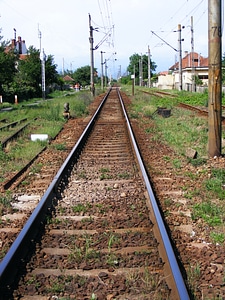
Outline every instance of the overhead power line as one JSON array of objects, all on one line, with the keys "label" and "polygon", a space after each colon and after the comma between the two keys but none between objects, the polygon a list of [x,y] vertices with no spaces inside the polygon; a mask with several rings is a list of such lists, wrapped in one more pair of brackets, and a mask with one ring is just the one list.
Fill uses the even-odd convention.
[{"label": "overhead power line", "polygon": [[153,31],[150,31],[155,35],[167,45],[173,49],[174,51],[178,52],[178,50],[176,49],[163,39],[159,36]]}]

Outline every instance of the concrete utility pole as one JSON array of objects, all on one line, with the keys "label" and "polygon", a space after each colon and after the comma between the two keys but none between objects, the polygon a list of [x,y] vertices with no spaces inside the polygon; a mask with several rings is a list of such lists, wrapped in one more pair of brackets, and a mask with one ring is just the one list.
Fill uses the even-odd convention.
[{"label": "concrete utility pole", "polygon": [[41,40],[42,36],[41,32],[39,28],[39,23],[38,26],[38,36],[40,45],[39,48],[41,54]]},{"label": "concrete utility pole", "polygon": [[191,16],[191,59],[192,75],[192,92],[195,92],[195,74],[194,59],[194,35],[193,20],[193,16]]},{"label": "concrete utility pole", "polygon": [[208,0],[208,41],[209,63],[208,95],[208,125],[209,129],[208,134],[208,153],[209,157],[220,156],[221,154],[221,125],[222,87],[221,62],[221,39],[222,35],[221,20],[221,0]]},{"label": "concrete utility pole", "polygon": [[106,88],[108,84],[107,73],[107,67],[108,69],[107,65],[107,61],[105,58],[105,86]]},{"label": "concrete utility pole", "polygon": [[94,41],[93,36],[93,28],[91,24],[91,16],[89,13],[89,23],[90,35],[89,39],[90,45],[90,81],[91,89],[91,93],[94,98],[95,95],[94,78],[94,50],[93,45]]},{"label": "concrete utility pole", "polygon": [[102,51],[101,52],[101,88],[103,92],[104,86],[104,80],[103,67],[103,63],[104,65],[103,60],[103,53],[106,53]]},{"label": "concrete utility pole", "polygon": [[182,50],[181,41],[182,43],[181,34],[181,26],[182,25],[178,24],[178,39],[179,51],[178,49],[179,53],[179,89],[181,92],[182,88]]},{"label": "concrete utility pole", "polygon": [[148,86],[150,89],[151,85],[151,66],[150,53],[150,49],[148,45]]},{"label": "concrete utility pole", "polygon": [[139,86],[142,86],[143,76],[142,60],[142,54],[141,57],[139,60]]},{"label": "concrete utility pole", "polygon": [[40,55],[41,62],[42,78],[42,97],[44,101],[45,99],[45,95],[46,97],[45,92],[46,92],[45,85],[45,57],[44,48],[43,51]]}]

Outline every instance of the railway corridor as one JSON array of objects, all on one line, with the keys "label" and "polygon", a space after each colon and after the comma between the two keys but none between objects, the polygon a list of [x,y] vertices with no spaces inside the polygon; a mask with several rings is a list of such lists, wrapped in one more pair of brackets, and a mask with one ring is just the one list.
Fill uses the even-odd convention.
[{"label": "railway corridor", "polygon": [[139,169],[135,161],[124,120],[115,91],[113,91],[102,110],[93,130],[72,171],[65,188],[54,199],[55,204],[51,219],[50,216],[45,229],[45,233],[36,244],[36,252],[26,267],[26,271],[19,282],[18,287],[14,292],[14,298],[27,297],[57,297],[64,299],[170,299],[171,291],[165,279],[164,268],[164,263],[158,252],[158,243],[153,232],[153,225],[149,217],[149,211],[146,204],[146,191],[141,178]]}]

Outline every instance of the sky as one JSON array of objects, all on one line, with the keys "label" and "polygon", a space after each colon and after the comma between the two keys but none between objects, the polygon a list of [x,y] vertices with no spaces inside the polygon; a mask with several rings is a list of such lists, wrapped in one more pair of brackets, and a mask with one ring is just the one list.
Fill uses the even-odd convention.
[{"label": "sky", "polygon": [[[94,46],[94,66],[100,74],[107,64],[107,75],[117,78],[126,74],[126,70],[129,64],[129,57],[135,54],[148,55],[148,46],[150,50],[151,59],[157,66],[156,72],[166,71],[179,59],[178,44],[178,23],[182,26],[181,34],[182,40],[182,55],[191,51],[191,18],[193,18],[194,50],[204,57],[208,57],[208,0],[88,0],[34,0],[30,1],[24,0],[0,0],[0,21],[1,35],[6,42],[12,40],[15,34],[25,40],[27,48],[31,46],[44,51],[46,55],[52,55],[58,71],[62,72],[68,70],[74,71],[79,68],[90,64],[90,45],[89,41],[90,33],[90,23],[93,28]],[[101,65],[101,59],[107,63]],[[222,36],[222,45],[225,40]]]}]

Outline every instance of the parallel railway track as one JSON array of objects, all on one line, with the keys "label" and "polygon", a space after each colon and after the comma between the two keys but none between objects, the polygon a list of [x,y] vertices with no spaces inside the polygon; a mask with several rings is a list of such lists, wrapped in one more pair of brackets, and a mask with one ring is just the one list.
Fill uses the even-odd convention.
[{"label": "parallel railway track", "polygon": [[[73,299],[160,299],[190,299],[161,216],[128,120],[122,103],[122,99],[118,90],[112,89],[104,98],[99,107],[76,144],[42,197],[39,203],[0,264],[0,283],[1,295],[5,295],[5,299],[15,298],[44,297],[53,297]],[[25,254],[31,257],[30,261]]]}]

